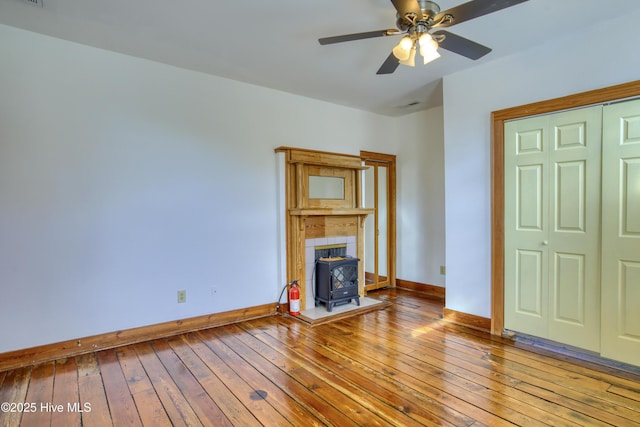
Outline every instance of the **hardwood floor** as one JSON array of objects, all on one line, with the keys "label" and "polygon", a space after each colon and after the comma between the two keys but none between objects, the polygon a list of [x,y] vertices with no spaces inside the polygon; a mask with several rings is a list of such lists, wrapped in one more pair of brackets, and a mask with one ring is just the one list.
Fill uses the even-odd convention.
[{"label": "hardwood floor", "polygon": [[462,426],[580,426],[640,426],[640,376],[563,356],[552,357],[479,331],[441,321],[442,305],[418,293],[398,290],[384,290],[368,294],[394,303],[389,308],[313,327],[288,317],[276,316],[143,343],[0,373],[1,426],[118,426],[122,425],[169,426],[226,426],[306,426],[325,425],[410,426],[433,425]]}]

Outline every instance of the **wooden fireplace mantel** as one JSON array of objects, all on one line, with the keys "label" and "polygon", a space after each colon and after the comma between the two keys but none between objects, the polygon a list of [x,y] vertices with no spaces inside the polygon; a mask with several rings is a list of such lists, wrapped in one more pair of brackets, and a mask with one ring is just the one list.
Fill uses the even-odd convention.
[{"label": "wooden fireplace mantel", "polygon": [[[288,147],[279,147],[275,151],[284,155],[286,206],[286,257],[287,281],[298,280],[301,292],[301,309],[306,309],[306,283],[307,273],[305,244],[308,239],[356,236],[356,257],[364,261],[364,222],[367,215],[374,213],[374,209],[362,208],[362,172],[366,167],[359,156]],[[342,197],[326,198],[315,198],[310,195],[310,176],[336,178],[344,184]],[[364,296],[364,262],[360,262],[358,275],[359,279],[358,292],[360,296]]]}]

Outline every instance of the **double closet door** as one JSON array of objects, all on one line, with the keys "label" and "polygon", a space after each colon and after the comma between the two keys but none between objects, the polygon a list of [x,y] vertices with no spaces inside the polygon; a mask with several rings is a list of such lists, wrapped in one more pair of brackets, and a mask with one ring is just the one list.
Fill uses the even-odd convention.
[{"label": "double closet door", "polygon": [[603,106],[598,106],[513,121],[505,124],[505,328],[593,351],[610,358],[640,366],[640,267],[640,100]]}]

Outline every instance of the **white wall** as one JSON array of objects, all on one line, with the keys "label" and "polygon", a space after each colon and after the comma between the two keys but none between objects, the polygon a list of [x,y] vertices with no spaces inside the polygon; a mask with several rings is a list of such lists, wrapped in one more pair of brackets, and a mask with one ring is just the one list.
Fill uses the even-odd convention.
[{"label": "white wall", "polygon": [[444,187],[443,108],[439,107],[403,116],[398,118],[397,187],[397,277],[401,279],[438,286],[445,286],[445,276],[440,274],[440,266],[445,264],[445,232]]},{"label": "white wall", "polygon": [[637,80],[640,67],[640,57],[637,53],[640,37],[635,29],[640,19],[640,13],[636,13],[599,25],[592,23],[585,25],[584,31],[570,38],[549,41],[545,45],[507,58],[446,77],[444,81],[444,111],[446,211],[447,307],[454,310],[486,317],[491,315],[491,285],[490,152],[490,112],[497,110]]},{"label": "white wall", "polygon": [[[0,325],[0,352],[172,320],[275,302],[283,283],[279,283],[276,147],[284,145],[356,154],[362,149],[395,154],[397,120],[97,49],[0,25]],[[178,289],[187,289],[187,304],[177,304]]]}]

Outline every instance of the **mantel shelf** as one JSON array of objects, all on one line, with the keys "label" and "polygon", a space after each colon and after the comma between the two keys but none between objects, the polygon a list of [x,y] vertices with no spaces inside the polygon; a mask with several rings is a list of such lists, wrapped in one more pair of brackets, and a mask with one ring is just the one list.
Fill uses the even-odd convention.
[{"label": "mantel shelf", "polygon": [[314,208],[310,209],[290,209],[289,211],[290,215],[297,216],[336,216],[359,215],[367,215],[372,214],[376,211],[374,209],[366,208],[337,209],[320,208]]}]

